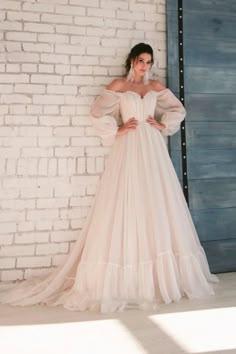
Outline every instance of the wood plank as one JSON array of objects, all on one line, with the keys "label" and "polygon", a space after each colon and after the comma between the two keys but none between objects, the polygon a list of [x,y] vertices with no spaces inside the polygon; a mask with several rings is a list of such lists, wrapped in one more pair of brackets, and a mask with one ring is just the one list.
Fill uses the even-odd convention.
[{"label": "wood plank", "polygon": [[[232,15],[236,16],[236,4],[235,0],[229,0],[225,1],[219,0],[197,0],[199,1],[193,0],[184,0],[183,3],[183,7],[184,13],[186,13],[190,11],[193,12],[201,12],[205,13],[209,12],[211,14],[216,14],[218,18],[221,14],[229,15],[232,16]],[[177,1],[173,0],[171,0],[171,4],[171,7],[174,8],[174,4],[172,4],[173,3],[175,3],[177,9]]]},{"label": "wood plank", "polygon": [[236,271],[236,239],[232,239],[228,240],[224,240],[214,241],[203,242],[202,244],[206,252],[211,271],[215,273],[220,272],[225,272]]},{"label": "wood plank", "polygon": [[223,121],[225,122],[236,121],[236,94],[231,95],[219,94],[185,94],[185,105],[187,112],[186,121]]},{"label": "wood plank", "polygon": [[[232,67],[236,68],[236,49],[235,42],[233,41],[228,42],[226,38],[224,41],[208,40],[202,39],[190,39],[186,38],[184,41],[184,61],[185,65],[200,66],[216,66],[225,68],[226,67]],[[236,20],[234,25],[236,28]]]},{"label": "wood plank", "polygon": [[195,210],[191,210],[191,214],[200,239],[202,241],[213,241],[227,239],[234,239],[236,235],[236,208],[224,208],[222,209]]},{"label": "wood plank", "polygon": [[187,154],[188,179],[198,179],[221,178],[236,177],[236,150],[220,150],[198,149],[188,149]]},{"label": "wood plank", "polygon": [[226,15],[222,13],[218,13],[217,16],[213,13],[200,12],[194,11],[189,11],[186,13],[184,12],[183,20],[184,22],[184,38],[195,38],[213,40],[217,42],[221,40],[227,40],[227,42],[236,40],[236,30],[235,32],[236,17],[230,15],[230,12]]},{"label": "wood plank", "polygon": [[195,122],[188,121],[186,127],[186,137],[187,147],[191,148],[195,147],[199,149],[214,149],[218,150],[227,149],[231,149],[236,150],[236,122],[232,122],[228,124],[224,122]]},{"label": "wood plank", "polygon": [[193,94],[194,93],[199,93],[204,94],[202,93],[225,94],[235,94],[236,90],[236,72],[235,68],[229,68],[226,66],[225,68],[209,67],[199,67],[185,66],[185,92]]},{"label": "wood plank", "polygon": [[217,208],[229,208],[236,207],[236,178],[221,178],[216,179],[210,178],[212,179],[193,180],[189,179],[189,196],[190,194],[189,202],[190,210],[208,209]]}]

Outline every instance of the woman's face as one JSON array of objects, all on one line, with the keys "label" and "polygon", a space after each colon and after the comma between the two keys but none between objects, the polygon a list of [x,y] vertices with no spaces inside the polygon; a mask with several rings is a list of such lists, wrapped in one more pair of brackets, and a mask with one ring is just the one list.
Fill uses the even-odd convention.
[{"label": "woman's face", "polygon": [[138,57],[134,59],[132,63],[133,63],[133,67],[135,74],[139,75],[140,76],[144,76],[147,71],[149,71],[152,65],[152,58],[150,54],[146,53],[143,53],[138,56]]}]

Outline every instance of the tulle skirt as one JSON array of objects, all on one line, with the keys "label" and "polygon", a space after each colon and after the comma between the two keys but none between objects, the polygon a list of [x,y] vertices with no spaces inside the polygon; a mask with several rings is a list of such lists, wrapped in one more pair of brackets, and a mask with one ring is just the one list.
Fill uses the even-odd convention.
[{"label": "tulle skirt", "polygon": [[0,294],[0,302],[23,306],[44,303],[50,305],[61,305],[70,310],[82,311],[88,309],[104,312],[111,312],[133,306],[145,309],[155,308],[159,303],[177,302],[184,296],[192,298],[214,295],[211,282],[217,282],[217,277],[210,273],[206,257],[200,243],[186,202],[167,149],[165,141],[159,130],[144,122],[135,130],[116,138],[106,165],[105,171],[101,179],[92,205],[79,238],[64,263],[45,277],[27,280]]}]

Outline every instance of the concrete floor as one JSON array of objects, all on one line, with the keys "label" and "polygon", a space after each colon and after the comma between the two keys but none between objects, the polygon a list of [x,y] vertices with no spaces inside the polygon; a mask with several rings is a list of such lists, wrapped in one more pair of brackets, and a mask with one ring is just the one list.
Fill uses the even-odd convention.
[{"label": "concrete floor", "polygon": [[37,306],[24,308],[18,307],[0,306],[0,354],[111,354],[166,354],[193,353],[216,354],[231,354],[236,353],[236,273],[219,274],[220,282],[215,287],[216,296],[207,299],[191,300],[184,299],[178,304],[162,305],[158,311],[153,312],[130,310],[120,313],[109,315],[87,312],[71,312],[59,307],[55,308],[43,306]]}]

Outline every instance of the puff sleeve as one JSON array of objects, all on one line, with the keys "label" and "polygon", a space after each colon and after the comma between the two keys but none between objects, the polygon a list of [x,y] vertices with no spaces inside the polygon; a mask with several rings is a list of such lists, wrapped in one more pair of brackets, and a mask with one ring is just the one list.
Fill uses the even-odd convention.
[{"label": "puff sleeve", "polygon": [[122,121],[120,115],[120,96],[116,92],[108,90],[104,90],[103,94],[96,98],[96,99],[90,110],[90,117],[92,124],[95,128],[96,134],[102,138],[102,142],[106,144],[113,144],[118,129],[121,124],[122,126]]},{"label": "puff sleeve", "polygon": [[176,133],[180,128],[180,123],[184,120],[186,113],[185,108],[175,95],[168,89],[160,92],[157,97],[157,101],[154,116],[156,120],[161,122],[161,123],[165,124],[166,128],[160,131],[165,136],[170,136]]}]

